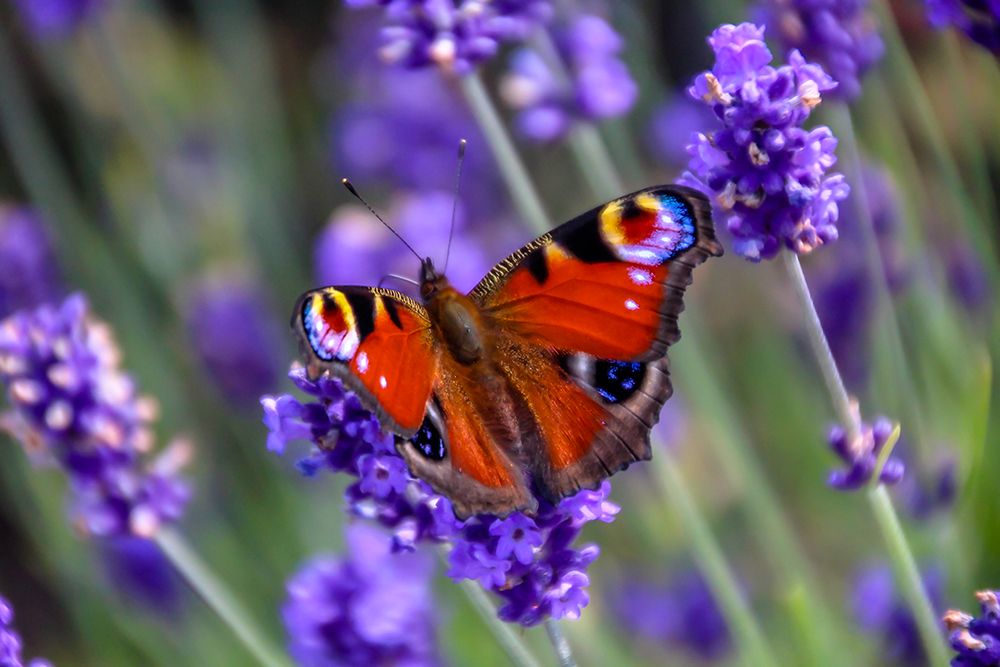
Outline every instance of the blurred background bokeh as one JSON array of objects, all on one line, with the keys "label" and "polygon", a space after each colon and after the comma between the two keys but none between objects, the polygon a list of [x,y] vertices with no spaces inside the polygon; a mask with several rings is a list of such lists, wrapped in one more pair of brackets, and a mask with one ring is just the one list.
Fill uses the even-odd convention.
[{"label": "blurred background bokeh", "polygon": [[[315,554],[345,552],[344,479],[300,476],[291,457],[268,453],[258,397],[292,390],[286,371],[297,353],[286,321],[297,295],[320,284],[376,284],[386,273],[415,274],[415,259],[339,185],[344,175],[423,254],[442,259],[447,243],[459,139],[468,139],[449,275],[457,286],[469,290],[493,263],[536,235],[521,217],[459,84],[437,70],[388,67],[378,57],[380,11],[321,1],[4,0],[0,10],[0,317],[81,291],[94,313],[114,329],[125,366],[160,409],[154,435],[160,444],[181,436],[195,447],[186,471],[193,496],[178,527],[276,644],[288,642],[280,613],[288,579]],[[972,607],[974,590],[1000,586],[1000,460],[991,362],[1000,351],[995,308],[1000,167],[1000,68],[995,55],[956,31],[932,29],[923,1],[875,2],[869,18],[881,32],[890,16],[901,36],[866,76],[851,110],[866,185],[868,216],[858,216],[856,194],[841,206],[840,239],[802,259],[833,352],[867,419],[883,413],[901,422],[906,479],[891,491],[928,587],[940,607]],[[780,262],[754,264],[729,251],[698,271],[680,324],[685,338],[671,350],[676,394],[663,412],[657,456],[674,457],[781,663],[799,665],[819,622],[843,640],[833,665],[923,664],[912,620],[896,592],[871,511],[860,495],[838,493],[824,482],[837,463],[824,438],[834,416],[804,336],[801,313]],[[251,665],[251,659],[151,543],[138,538],[87,539],[67,521],[65,476],[34,465],[14,438],[0,433],[0,591],[14,606],[27,653],[64,665]],[[582,11],[602,17],[622,37],[605,98],[580,103],[593,117],[576,120],[556,102],[542,110],[519,107],[536,63],[516,46],[504,49],[479,72],[514,136],[554,225],[609,198],[578,163],[570,135],[578,121],[593,127],[627,191],[677,179],[688,163],[685,144],[712,116],[683,92],[713,58],[705,39],[717,25],[759,17],[743,2],[581,2],[554,2],[557,27]],[[615,476],[612,499],[623,508],[614,523],[588,525],[586,536],[603,550],[590,572],[592,600],[579,621],[562,624],[582,665],[739,664],[740,659],[651,464]],[[413,609],[433,621],[441,659],[453,665],[507,665],[489,630],[438,563],[432,604]],[[751,496],[781,516],[830,616],[809,613],[817,601],[786,585],[787,557],[758,519]],[[968,196],[957,195],[938,158],[940,145],[953,158]],[[843,129],[844,112],[834,104],[816,109],[814,123]],[[546,664],[555,664],[541,629],[522,632]],[[863,235],[874,232],[884,275],[874,275]],[[908,96],[915,74],[933,105],[925,109]],[[412,564],[414,578],[434,564]]]}]

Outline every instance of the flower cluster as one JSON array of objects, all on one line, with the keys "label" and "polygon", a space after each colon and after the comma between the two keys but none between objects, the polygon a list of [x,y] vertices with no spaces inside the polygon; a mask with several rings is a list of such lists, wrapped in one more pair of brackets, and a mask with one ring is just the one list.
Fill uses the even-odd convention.
[{"label": "flower cluster", "polygon": [[280,351],[282,346],[279,331],[263,300],[261,287],[243,276],[224,274],[213,274],[198,280],[186,305],[186,322],[193,349],[210,378],[223,396],[235,405],[243,407],[255,404],[261,393],[274,385],[281,373]]},{"label": "flower cluster", "polygon": [[459,74],[468,74],[475,65],[494,56],[501,43],[523,40],[534,27],[547,21],[552,13],[551,3],[546,0],[345,0],[347,5],[353,7],[384,7],[386,23],[382,31],[382,47],[379,53],[385,61],[409,68],[418,68],[434,65]]},{"label": "flower cluster", "polygon": [[758,5],[759,20],[773,31],[785,50],[799,49],[810,59],[821,64],[840,85],[831,94],[846,100],[854,100],[861,92],[860,77],[883,56],[884,45],[877,31],[875,19],[868,11],[869,0],[765,0]]},{"label": "flower cluster", "polygon": [[557,72],[535,49],[523,48],[513,54],[510,69],[500,85],[504,100],[518,112],[516,122],[521,132],[528,138],[539,141],[550,141],[563,137],[576,119],[598,120],[620,116],[630,109],[638,97],[638,87],[620,57],[623,41],[616,31],[603,19],[595,15],[584,14],[576,17],[564,28],[554,32],[558,54],[567,65],[568,72],[564,72],[560,65]]},{"label": "flower cluster", "polygon": [[724,617],[704,578],[695,569],[681,572],[667,583],[638,579],[628,579],[609,591],[614,615],[625,631],[651,642],[671,648],[679,647],[704,660],[716,660],[724,658],[732,649],[732,638]]},{"label": "flower cluster", "polygon": [[1000,58],[1000,4],[994,0],[926,0],[928,17],[932,25],[939,28],[952,26],[962,31],[971,39]]},{"label": "flower cluster", "polygon": [[837,85],[818,65],[808,63],[797,50],[789,53],[789,64],[775,68],[770,64],[773,58],[764,41],[764,28],[749,24],[719,26],[708,40],[717,57],[713,70],[700,74],[688,91],[692,97],[710,106],[723,127],[718,131],[696,134],[689,148],[691,172],[681,180],[714,196],[716,206],[729,231],[735,236],[734,251],[752,261],[775,257],[782,245],[802,254],[837,238],[838,204],[850,191],[842,175],[826,173],[836,160],[834,152],[838,142],[826,126],[807,131],[801,126],[821,100],[821,94]]},{"label": "flower cluster", "polygon": [[411,551],[421,542],[449,544],[449,575],[456,580],[473,579],[505,599],[499,611],[500,618],[530,626],[547,618],[576,618],[589,601],[587,567],[600,553],[595,545],[572,546],[583,525],[593,520],[611,522],[620,509],[607,499],[611,486],[606,483],[597,491],[584,490],[554,505],[541,500],[536,515],[514,513],[504,519],[483,514],[458,522],[448,499],[433,492],[427,484],[411,476],[402,457],[395,451],[395,436],[382,430],[376,418],[338,380],[322,376],[313,382],[300,367],[290,372],[292,381],[313,400],[303,403],[291,395],[263,396],[264,421],[269,430],[268,448],[280,454],[289,440],[304,439],[313,442],[312,454],[298,463],[302,473],[315,476],[322,468],[351,475],[355,480],[344,493],[352,514],[373,520],[393,530],[393,548],[397,551]]},{"label": "flower cluster", "polygon": [[[21,655],[22,651],[22,644],[20,636],[13,627],[14,615],[13,608],[4,597],[0,595],[0,667],[23,667],[24,663]],[[36,658],[27,663],[27,667],[51,667],[51,663],[46,660]]]},{"label": "flower cluster", "polygon": [[[845,428],[839,425],[831,427],[828,437],[829,445],[848,467],[846,469],[832,471],[828,477],[828,484],[833,488],[846,491],[859,489],[869,483],[875,471],[881,451],[893,436],[896,426],[886,417],[879,417],[871,424],[860,422],[860,433],[852,440]],[[879,476],[879,482],[888,485],[894,485],[902,479],[905,472],[905,466],[901,460],[891,455],[884,464]]]},{"label": "flower cluster", "polygon": [[[851,602],[854,617],[863,630],[878,635],[881,639],[883,659],[880,664],[923,665],[927,662],[917,623],[908,604],[896,589],[891,568],[885,564],[879,563],[868,566],[858,573],[854,583]],[[940,609],[944,582],[943,571],[937,565],[922,568],[921,578],[925,594],[935,609]]]},{"label": "flower cluster", "polygon": [[442,664],[435,641],[433,603],[430,586],[434,560],[425,553],[394,554],[387,535],[379,529],[363,523],[353,523],[346,530],[347,553],[342,557],[326,556],[315,558],[296,573],[287,584],[287,597],[282,613],[289,640],[289,649],[297,664],[312,667],[333,667],[339,665],[406,665],[414,667]]},{"label": "flower cluster", "polygon": [[0,319],[5,317],[20,309],[36,306],[57,296],[60,286],[59,273],[49,235],[38,214],[30,208],[11,206],[0,206],[0,267],[4,267],[0,274]]},{"label": "flower cluster", "polygon": [[981,613],[978,617],[956,610],[950,610],[945,613],[943,620],[948,631],[951,644],[958,654],[951,662],[952,667],[983,667],[1000,665],[1000,591],[992,590],[984,590],[976,594],[980,607]]},{"label": "flower cluster", "polygon": [[5,385],[12,408],[0,416],[0,426],[22,442],[29,455],[40,463],[54,463],[64,468],[72,484],[71,516],[76,527],[86,534],[105,536],[130,534],[150,537],[162,523],[176,521],[182,514],[190,493],[177,473],[190,456],[190,444],[176,440],[146,467],[141,456],[151,451],[154,442],[149,426],[156,412],[155,402],[138,394],[133,379],[119,368],[120,354],[108,326],[89,317],[86,299],[74,294],[57,307],[48,305],[14,315],[0,323],[0,381]]}]

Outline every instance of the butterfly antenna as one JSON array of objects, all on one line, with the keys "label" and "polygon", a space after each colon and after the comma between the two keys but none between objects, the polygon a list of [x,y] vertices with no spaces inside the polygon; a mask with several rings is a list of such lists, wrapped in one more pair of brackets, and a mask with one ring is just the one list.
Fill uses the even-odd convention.
[{"label": "butterfly antenna", "polygon": [[457,211],[459,190],[461,181],[462,166],[464,161],[465,151],[467,143],[465,139],[461,139],[459,143],[458,154],[458,164],[456,178],[455,190],[449,235],[443,272],[446,274],[450,257],[450,251],[455,225]]},{"label": "butterfly antenna", "polygon": [[416,256],[419,261],[423,262],[423,258],[415,250],[392,226],[387,223],[357,191],[348,178],[343,178],[342,182],[349,192],[363,204],[377,220],[383,224],[390,231]]}]

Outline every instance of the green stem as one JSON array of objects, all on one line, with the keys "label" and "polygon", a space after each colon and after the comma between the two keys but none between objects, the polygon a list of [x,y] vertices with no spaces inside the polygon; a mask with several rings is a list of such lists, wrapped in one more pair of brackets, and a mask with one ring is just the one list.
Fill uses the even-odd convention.
[{"label": "green stem", "polygon": [[878,13],[887,47],[887,58],[886,69],[895,75],[898,85],[896,99],[905,99],[908,107],[914,112],[922,137],[928,141],[934,159],[941,171],[949,191],[955,196],[963,218],[977,242],[983,247],[995,253],[995,246],[990,226],[976,212],[956,163],[938,126],[929,96],[921,80],[917,67],[906,46],[887,0],[878,0],[874,4]]},{"label": "green stem", "polygon": [[[933,665],[945,665],[948,661],[942,636],[937,627],[932,605],[923,588],[913,555],[900,524],[891,500],[883,485],[878,485],[868,493],[873,511],[887,544],[896,578],[917,620],[923,644]],[[860,436],[860,423],[859,412],[853,408],[819,320],[798,256],[791,252],[784,252],[784,259],[795,290],[806,313],[808,336],[839,418],[848,431],[849,437],[853,439]]]},{"label": "green stem", "polygon": [[205,602],[233,632],[257,662],[265,667],[290,667],[290,663],[283,654],[263,639],[264,635],[254,624],[248,615],[231,593],[178,532],[168,529],[161,529],[155,539],[160,548],[191,586]]},{"label": "green stem", "polygon": [[514,665],[518,667],[540,667],[540,663],[533,656],[524,643],[522,638],[513,631],[508,624],[499,620],[496,615],[496,609],[484,590],[477,582],[467,579],[460,582],[460,586],[473,606],[490,629],[495,637]]},{"label": "green stem", "polygon": [[545,627],[549,638],[554,648],[561,667],[576,667],[577,665],[570,646],[557,621],[549,617],[545,622]]},{"label": "green stem", "polygon": [[918,569],[890,497],[884,485],[878,485],[868,491],[868,498],[877,522],[886,541],[897,579],[903,594],[915,616],[921,638],[929,659],[929,664],[941,666],[949,664],[949,658],[943,638],[943,634],[932,605],[927,595]]},{"label": "green stem", "polygon": [[654,447],[664,453],[652,459],[659,473],[656,477],[671,507],[675,508],[689,538],[697,563],[730,628],[732,628],[741,651],[747,657],[750,664],[769,667],[777,664],[752,611],[740,591],[739,582],[729,567],[719,545],[715,540],[706,520],[700,512],[673,458],[664,446]]},{"label": "green stem", "polygon": [[500,169],[509,191],[519,212],[534,231],[540,234],[546,233],[551,226],[540,197],[495,107],[478,74],[476,73],[459,78],[460,85],[468,104],[484,133]]}]

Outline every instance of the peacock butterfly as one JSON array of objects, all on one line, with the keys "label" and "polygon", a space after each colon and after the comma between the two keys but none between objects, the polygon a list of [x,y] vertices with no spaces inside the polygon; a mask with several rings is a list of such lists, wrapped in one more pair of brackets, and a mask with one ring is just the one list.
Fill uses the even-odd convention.
[{"label": "peacock butterfly", "polygon": [[422,261],[419,285],[422,304],[398,291],[376,287],[326,287],[306,292],[295,304],[292,325],[303,344],[311,377],[327,371],[339,377],[384,424],[400,436],[396,446],[414,474],[451,499],[458,517],[484,512],[499,515],[537,507],[532,489],[553,501],[597,484],[633,462],[651,458],[650,431],[672,391],[665,352],[680,336],[677,319],[693,268],[710,256],[721,256],[705,195],[689,188],[667,184],[626,195],[583,214],[531,242],[498,263],[468,295],[456,291],[428,258]]}]

